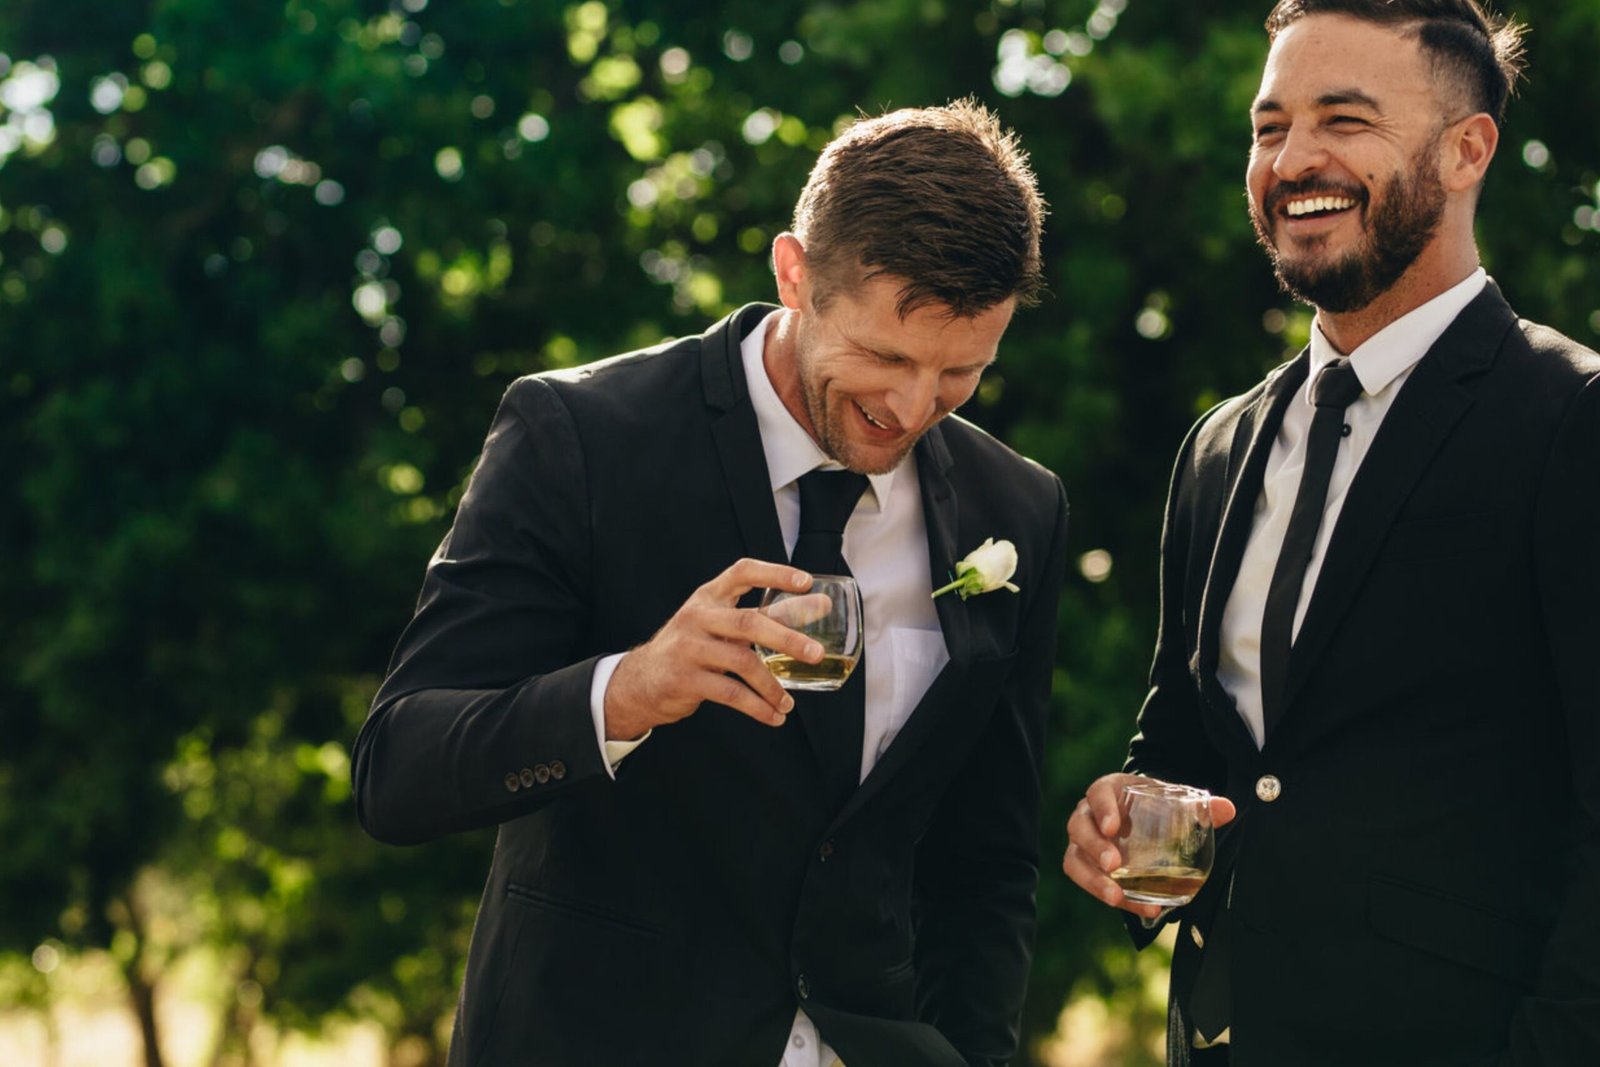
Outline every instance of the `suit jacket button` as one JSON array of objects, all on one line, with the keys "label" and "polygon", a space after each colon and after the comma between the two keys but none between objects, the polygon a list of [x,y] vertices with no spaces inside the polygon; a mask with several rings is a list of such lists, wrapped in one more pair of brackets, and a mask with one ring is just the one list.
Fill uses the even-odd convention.
[{"label": "suit jacket button", "polygon": [[551,774],[551,770],[549,766],[543,763],[535,764],[532,770],[532,774],[536,782],[541,785],[546,783],[550,780]]},{"label": "suit jacket button", "polygon": [[535,772],[529,768],[523,768],[520,772],[520,782],[523,787],[532,787],[535,783]]},{"label": "suit jacket button", "polygon": [[808,978],[804,973],[797,976],[796,983],[796,990],[799,997],[803,1000],[809,999],[810,995],[810,988]]},{"label": "suit jacket button", "polygon": [[552,760],[549,765],[550,775],[553,780],[560,781],[566,776],[567,770],[563,762],[559,760]]},{"label": "suit jacket button", "polygon": [[508,772],[504,778],[504,784],[507,790],[514,793],[521,788],[521,782],[519,776],[516,772]]},{"label": "suit jacket button", "polygon": [[833,855],[835,851],[833,840],[826,840],[819,846],[818,853],[818,859],[822,862],[827,862]]},{"label": "suit jacket button", "polygon": [[1197,926],[1189,925],[1189,932],[1193,941],[1197,948],[1204,949],[1205,939]]},{"label": "suit jacket button", "polygon": [[1255,786],[1255,793],[1261,801],[1270,803],[1276,800],[1281,794],[1282,788],[1280,780],[1276,776],[1268,774],[1259,778]]}]

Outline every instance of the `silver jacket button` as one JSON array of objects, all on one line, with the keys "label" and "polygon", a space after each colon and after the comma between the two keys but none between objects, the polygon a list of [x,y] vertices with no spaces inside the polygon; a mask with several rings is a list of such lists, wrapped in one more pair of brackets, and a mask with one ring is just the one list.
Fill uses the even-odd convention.
[{"label": "silver jacket button", "polygon": [[1256,796],[1262,801],[1269,803],[1275,801],[1281,794],[1282,788],[1280,780],[1274,775],[1265,775],[1257,780],[1255,787]]}]

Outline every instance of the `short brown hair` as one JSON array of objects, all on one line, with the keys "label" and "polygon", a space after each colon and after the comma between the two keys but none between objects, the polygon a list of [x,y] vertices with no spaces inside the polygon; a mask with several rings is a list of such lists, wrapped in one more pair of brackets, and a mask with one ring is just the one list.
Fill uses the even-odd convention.
[{"label": "short brown hair", "polygon": [[994,113],[967,98],[942,107],[898,110],[854,122],[825,148],[812,171],[796,207],[792,228],[804,247],[814,286],[813,301],[821,305],[839,290],[883,275],[903,279],[896,310],[902,317],[925,305],[945,305],[954,317],[971,317],[1013,296],[1021,306],[1033,303],[1042,287],[1039,246],[1045,206],[1026,156],[1014,133],[1002,129]]},{"label": "short brown hair", "polygon": [[1457,83],[1475,111],[1489,114],[1498,126],[1502,121],[1506,103],[1523,71],[1525,25],[1489,12],[1479,0],[1279,0],[1265,22],[1270,39],[1303,17],[1318,14],[1340,14],[1378,24],[1406,24],[1408,35],[1415,35],[1433,65],[1434,75]]}]

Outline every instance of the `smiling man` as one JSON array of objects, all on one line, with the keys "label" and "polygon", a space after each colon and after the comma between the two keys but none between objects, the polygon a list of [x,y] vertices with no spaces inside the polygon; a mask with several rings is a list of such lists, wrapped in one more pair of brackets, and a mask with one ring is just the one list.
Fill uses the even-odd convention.
[{"label": "smiling man", "polygon": [[[429,566],[420,604],[354,750],[358,815],[377,838],[402,844],[494,824],[500,833],[470,952],[449,1063],[525,1067],[798,1067],[1002,1064],[1013,1055],[1034,930],[1039,777],[1067,512],[1059,480],[950,413],[972,396],[1015,310],[1038,290],[1042,203],[1023,152],[983,107],[961,103],[857,121],[824,151],[772,256],[781,306],[746,306],[702,334],[572,371],[527,377],[510,386],[451,530]],[[815,663],[822,650],[748,606],[757,588],[806,589],[814,571],[855,575],[864,603],[864,662],[837,693],[786,693],[754,653],[752,642]],[[1008,588],[968,601],[930,595],[986,537],[1013,541],[1019,562]]]},{"label": "smiling man", "polygon": [[[1192,430],[1177,459],[1163,534],[1161,622],[1150,686],[1124,772],[1095,781],[1068,821],[1067,875],[1104,902],[1148,918],[1158,909],[1128,901],[1115,883],[1120,788],[1140,775],[1211,789],[1220,832],[1214,872],[1193,903],[1179,909],[1169,1016],[1169,1063],[1245,1067],[1577,1067],[1600,1059],[1600,592],[1600,357],[1549,329],[1518,319],[1479,264],[1472,219],[1520,59],[1521,28],[1486,13],[1475,0],[1282,0],[1266,23],[1272,45],[1251,114],[1254,133],[1247,178],[1251,216],[1284,289],[1318,309],[1309,347],[1251,391],[1220,404]],[[1155,935],[1130,923],[1141,945]]]}]

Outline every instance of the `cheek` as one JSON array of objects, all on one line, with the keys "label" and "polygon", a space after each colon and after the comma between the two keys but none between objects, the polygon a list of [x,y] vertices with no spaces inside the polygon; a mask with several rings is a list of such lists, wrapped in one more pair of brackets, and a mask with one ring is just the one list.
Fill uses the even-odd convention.
[{"label": "cheek", "polygon": [[1246,171],[1246,190],[1250,203],[1257,211],[1261,210],[1271,169],[1271,162],[1253,153]]},{"label": "cheek", "polygon": [[979,384],[979,379],[961,380],[942,384],[938,394],[938,406],[941,411],[952,411],[964,404],[975,394]]}]

